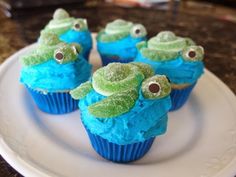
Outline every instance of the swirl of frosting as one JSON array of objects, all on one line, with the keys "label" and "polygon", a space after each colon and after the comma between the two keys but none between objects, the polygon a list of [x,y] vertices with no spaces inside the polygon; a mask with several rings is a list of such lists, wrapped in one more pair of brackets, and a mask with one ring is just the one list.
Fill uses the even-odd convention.
[{"label": "swirl of frosting", "polygon": [[124,91],[131,88],[137,88],[144,78],[144,74],[141,71],[137,66],[130,64],[112,63],[100,69],[99,69],[93,74],[92,81],[93,87],[95,91],[105,96],[109,96],[115,93],[119,92]]}]

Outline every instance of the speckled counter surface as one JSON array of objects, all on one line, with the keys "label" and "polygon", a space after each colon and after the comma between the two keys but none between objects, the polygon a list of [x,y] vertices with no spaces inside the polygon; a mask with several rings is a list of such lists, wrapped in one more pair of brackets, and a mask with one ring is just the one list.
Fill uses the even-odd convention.
[{"label": "speckled counter surface", "polygon": [[[118,18],[122,18],[136,22],[142,23],[146,26],[149,33],[149,37],[154,35],[161,30],[171,30],[181,36],[189,36],[200,45],[204,46],[206,54],[205,61],[206,68],[208,69],[221,79],[236,94],[236,23],[229,22],[209,17],[192,15],[176,12],[161,11],[153,9],[132,8],[132,9],[126,8],[103,6],[96,6],[94,7],[74,7],[70,11],[71,14],[78,17],[83,17],[88,19],[89,26],[93,33],[97,31],[109,21]],[[0,11],[0,61],[1,63],[9,56],[21,48],[36,41],[40,30],[52,16],[54,9],[33,9],[35,10],[25,12],[13,20],[11,19],[7,19]],[[16,172],[0,157],[0,175],[5,177],[12,176],[17,177],[21,175]]]}]

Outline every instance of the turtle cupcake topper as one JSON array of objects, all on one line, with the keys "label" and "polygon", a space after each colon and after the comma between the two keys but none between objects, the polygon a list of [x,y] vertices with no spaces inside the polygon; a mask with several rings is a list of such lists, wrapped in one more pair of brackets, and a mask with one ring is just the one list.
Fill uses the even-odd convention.
[{"label": "turtle cupcake topper", "polygon": [[43,31],[57,33],[55,34],[60,35],[71,29],[72,30],[79,31],[83,31],[88,30],[87,22],[86,19],[79,18],[77,19],[74,18],[69,16],[68,12],[61,8],[60,8],[56,10],[53,15],[53,18],[48,24]]},{"label": "turtle cupcake topper", "polygon": [[41,64],[46,62],[52,59],[56,60],[59,64],[64,64],[75,60],[78,59],[78,54],[81,50],[81,48],[79,44],[67,44],[60,42],[56,34],[43,32],[40,37],[39,39],[39,43],[36,49],[27,55],[21,56],[20,60],[24,67],[25,66],[31,66]]},{"label": "turtle cupcake topper", "polygon": [[70,92],[74,99],[81,99],[93,90],[102,95],[107,96],[106,98],[89,106],[88,109],[90,113],[96,117],[101,118],[106,118],[118,116],[127,112],[134,106],[138,98],[140,93],[143,95],[144,99],[159,99],[169,95],[171,90],[169,81],[165,76],[161,75],[155,75],[154,77],[154,72],[150,66],[145,64],[137,63],[122,64],[120,63],[113,63],[97,70],[94,74],[92,78],[92,82],[86,82]]},{"label": "turtle cupcake topper", "polygon": [[109,42],[118,40],[128,36],[129,35],[134,38],[141,38],[146,36],[147,34],[147,32],[144,26],[140,24],[134,24],[131,22],[120,19],[118,19],[110,23],[108,23],[103,31],[99,33],[98,37],[99,39],[100,40],[104,42]]},{"label": "turtle cupcake topper", "polygon": [[202,47],[200,46],[196,46],[196,44],[189,38],[185,38],[176,36],[173,32],[169,31],[163,31],[159,33],[155,37],[151,38],[148,42],[142,42],[138,44],[137,43],[137,47],[140,51],[143,56],[150,59],[154,61],[164,61],[173,60],[180,56],[186,61],[194,62],[203,60],[204,55],[204,51]]}]

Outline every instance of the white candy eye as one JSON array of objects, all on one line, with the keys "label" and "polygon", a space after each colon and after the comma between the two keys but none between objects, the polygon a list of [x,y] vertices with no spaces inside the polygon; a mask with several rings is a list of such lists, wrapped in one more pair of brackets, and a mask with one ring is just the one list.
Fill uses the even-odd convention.
[{"label": "white candy eye", "polygon": [[183,54],[182,55],[185,60],[190,61],[201,61],[203,59],[204,55],[204,51],[202,47],[200,46],[190,46],[188,47],[183,50]]},{"label": "white candy eye", "polygon": [[54,57],[58,63],[62,63],[64,59],[64,54],[61,52],[59,51],[55,53],[54,56]]},{"label": "white candy eye", "polygon": [[74,22],[73,27],[73,29],[77,31],[82,31],[87,29],[87,21],[84,19],[78,19]]},{"label": "white candy eye", "polygon": [[146,36],[147,32],[144,26],[140,24],[136,24],[138,25],[134,25],[131,30],[131,36],[137,38]]},{"label": "white candy eye", "polygon": [[150,77],[143,81],[142,86],[142,93],[144,97],[144,98],[149,99],[159,99],[164,97],[170,94],[171,88],[171,86],[166,76],[162,75],[156,75],[151,77]]},{"label": "white candy eye", "polygon": [[74,23],[74,27],[76,30],[80,30],[81,26],[80,23],[76,23],[75,25]]},{"label": "white candy eye", "polygon": [[193,50],[191,50],[187,53],[187,57],[189,57],[191,59],[195,58],[196,54],[197,53]]}]

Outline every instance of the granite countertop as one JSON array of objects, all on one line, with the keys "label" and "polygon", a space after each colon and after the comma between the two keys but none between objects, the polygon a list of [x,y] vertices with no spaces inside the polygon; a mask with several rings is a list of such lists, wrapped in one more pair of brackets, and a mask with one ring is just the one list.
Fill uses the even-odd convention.
[{"label": "granite countertop", "polygon": [[[235,31],[236,29],[236,23],[199,15],[193,15],[185,13],[164,11],[153,9],[131,8],[111,7],[105,5],[101,6],[78,7],[74,6],[69,10],[72,15],[79,17],[83,17],[88,19],[89,26],[92,31],[95,32],[101,29],[107,22],[117,18],[122,18],[136,22],[142,23],[146,26],[149,33],[149,37],[154,35],[161,30],[170,30],[181,36],[189,36],[200,45],[204,46],[206,55],[205,60],[206,69],[208,69],[221,79],[236,94],[236,35]],[[0,64],[8,57],[21,48],[31,43],[35,42],[39,34],[40,30],[47,22],[51,17],[54,9],[33,9],[23,13],[19,13],[16,19],[7,19],[0,11],[0,20],[1,24],[0,33]],[[0,173],[5,177],[12,176],[17,177],[21,175],[16,172],[0,157]]]}]

